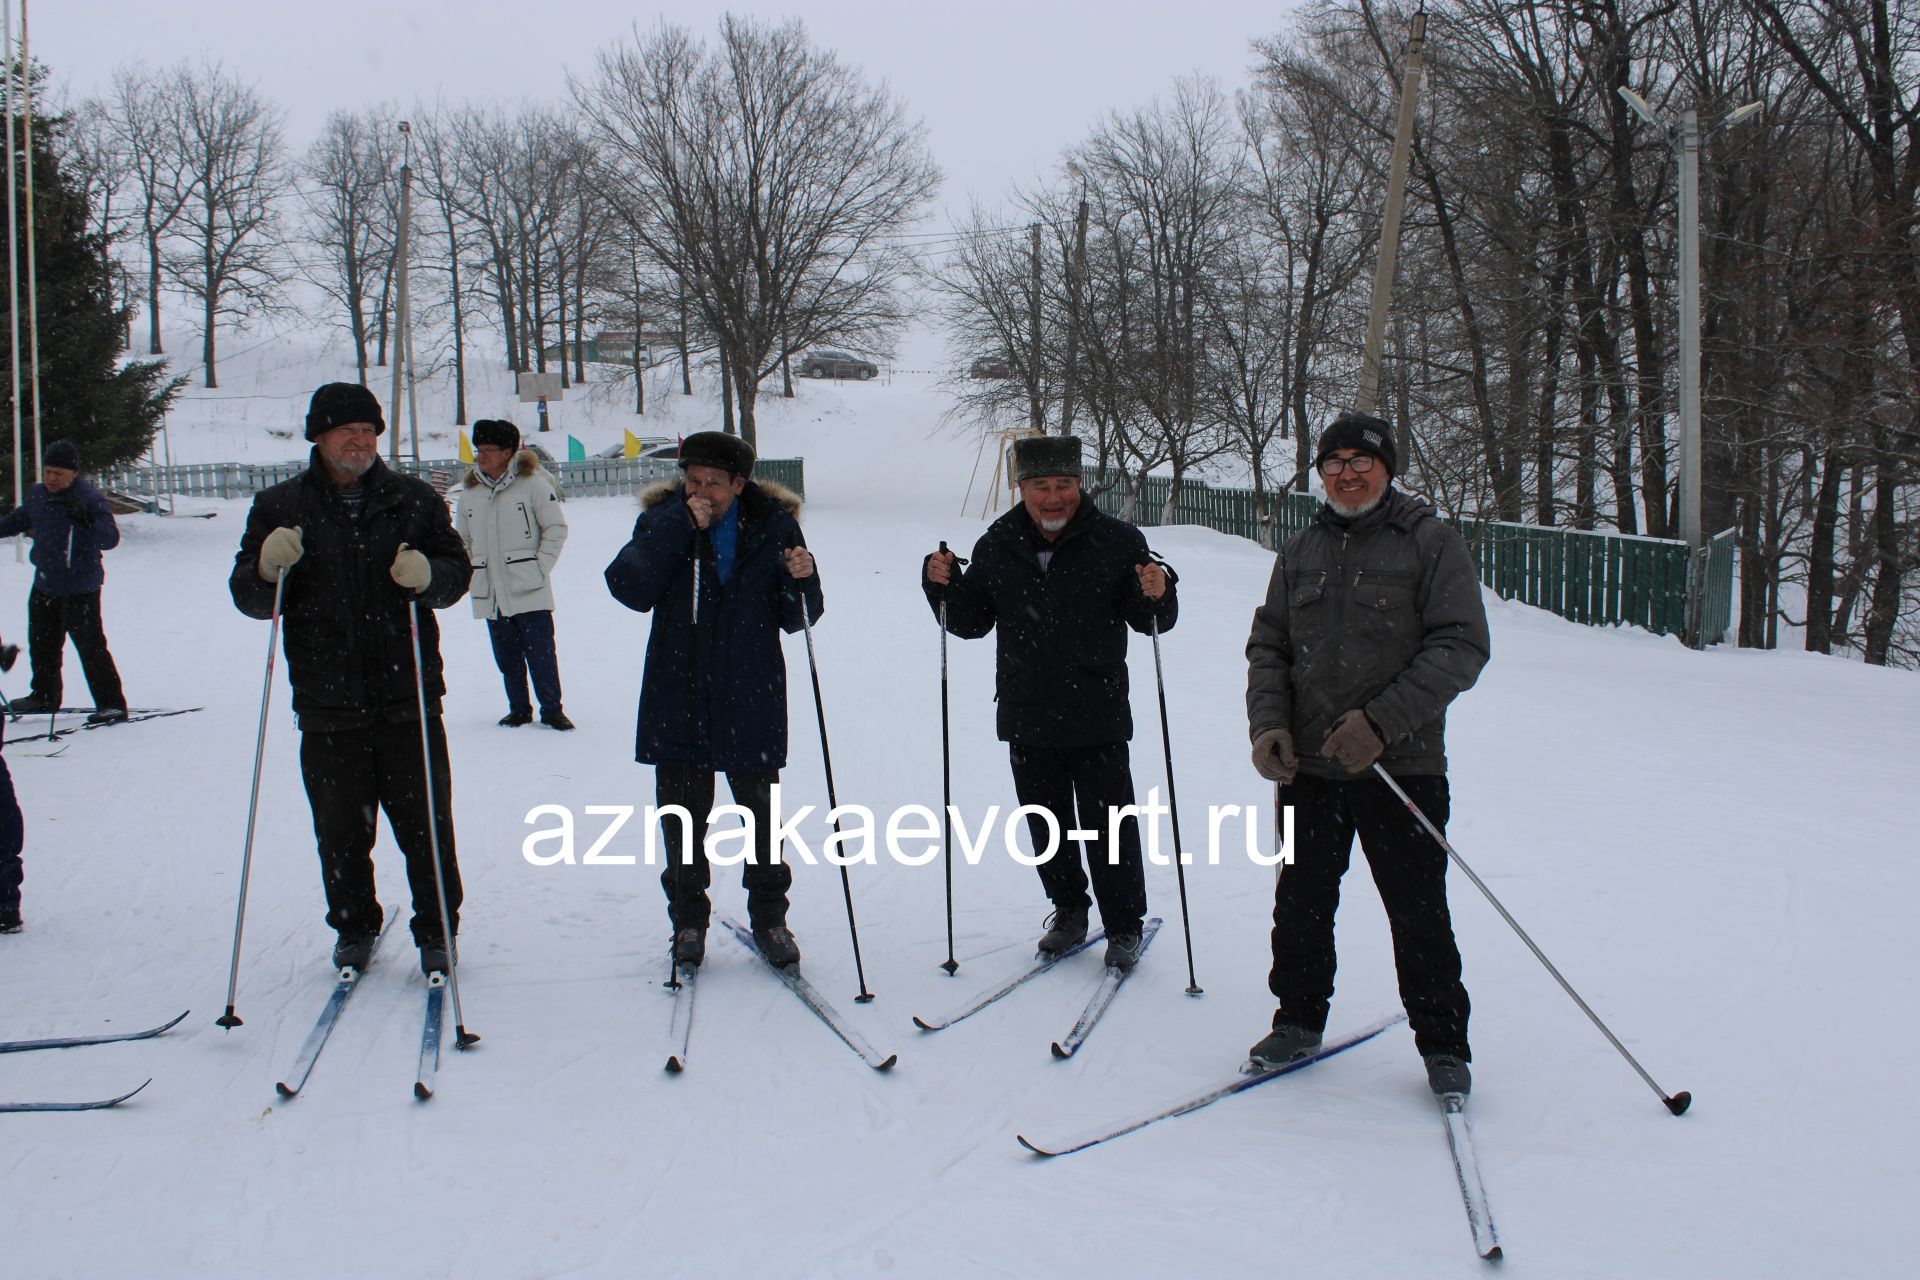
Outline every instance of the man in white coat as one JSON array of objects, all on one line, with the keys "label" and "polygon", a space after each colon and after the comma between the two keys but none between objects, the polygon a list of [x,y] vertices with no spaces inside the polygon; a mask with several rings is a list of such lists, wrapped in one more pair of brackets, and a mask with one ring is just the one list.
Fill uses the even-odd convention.
[{"label": "man in white coat", "polygon": [[563,711],[554,635],[551,575],[567,537],[568,527],[556,485],[531,450],[520,450],[518,427],[505,420],[478,420],[471,431],[476,463],[464,481],[455,522],[473,566],[471,595],[475,616],[486,620],[496,663],[503,677],[510,708],[498,723],[513,728],[533,721],[528,677],[540,704],[540,722],[561,732],[575,728]]}]

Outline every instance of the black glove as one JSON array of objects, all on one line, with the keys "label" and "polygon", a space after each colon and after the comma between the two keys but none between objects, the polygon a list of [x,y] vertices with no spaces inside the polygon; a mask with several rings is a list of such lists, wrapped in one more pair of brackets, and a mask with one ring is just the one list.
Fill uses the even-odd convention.
[{"label": "black glove", "polygon": [[70,491],[61,495],[68,516],[72,524],[81,528],[89,528],[94,524],[95,513],[82,502],[78,496]]}]

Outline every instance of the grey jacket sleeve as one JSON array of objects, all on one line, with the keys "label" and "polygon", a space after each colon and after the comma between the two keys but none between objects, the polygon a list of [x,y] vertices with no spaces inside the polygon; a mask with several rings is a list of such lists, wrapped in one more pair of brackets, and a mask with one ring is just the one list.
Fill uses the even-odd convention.
[{"label": "grey jacket sleeve", "polygon": [[1363,709],[1390,743],[1404,739],[1422,726],[1439,718],[1453,699],[1473,685],[1490,656],[1490,636],[1478,575],[1465,545],[1456,531],[1434,519],[1421,524],[1419,539],[1423,568],[1415,604],[1422,624],[1422,646],[1413,661]]},{"label": "grey jacket sleeve", "polygon": [[1262,732],[1273,728],[1291,729],[1293,704],[1292,679],[1293,650],[1289,627],[1286,568],[1284,550],[1276,555],[1265,601],[1254,613],[1251,633],[1245,649],[1248,662],[1248,681],[1246,699],[1250,740],[1257,739]]}]

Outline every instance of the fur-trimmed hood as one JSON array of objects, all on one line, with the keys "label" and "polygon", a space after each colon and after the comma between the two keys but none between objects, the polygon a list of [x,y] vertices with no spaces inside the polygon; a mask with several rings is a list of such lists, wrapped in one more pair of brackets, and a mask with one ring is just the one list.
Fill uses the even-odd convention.
[{"label": "fur-trimmed hood", "polygon": [[[738,500],[749,504],[744,514],[752,512],[752,500],[748,497],[757,489],[766,500],[777,504],[797,521],[803,504],[802,498],[781,484],[768,480],[755,481],[749,480]],[[637,494],[641,510],[649,510],[683,491],[680,481],[660,481],[648,486]]]},{"label": "fur-trimmed hood", "polygon": [[[540,459],[532,450],[523,448],[517,451],[509,465],[512,476],[522,478],[530,476],[541,469]],[[463,482],[463,488],[474,488],[486,483],[476,464],[470,468]]]}]

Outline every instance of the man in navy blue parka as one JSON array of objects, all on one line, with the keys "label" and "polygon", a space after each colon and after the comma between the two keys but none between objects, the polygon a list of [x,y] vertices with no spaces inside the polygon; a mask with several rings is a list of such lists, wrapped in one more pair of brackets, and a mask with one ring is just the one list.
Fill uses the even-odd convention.
[{"label": "man in navy blue parka", "polygon": [[643,493],[633,535],[604,572],[610,592],[621,604],[652,616],[638,717],[636,760],[655,767],[657,807],[684,806],[693,821],[664,820],[669,861],[662,874],[679,964],[698,965],[704,957],[711,873],[703,844],[717,771],[726,773],[734,801],[754,816],[753,854],[743,870],[750,926],[767,960],[782,968],[798,962],[799,951],[786,922],[791,867],[771,861],[771,789],[787,759],[786,666],[779,635],[803,629],[803,616],[816,621],[825,610],[820,580],[797,521],[799,497],[771,482],[751,480],[755,451],[740,438],[711,430],[688,436],[680,446],[681,485],[660,484]]}]

